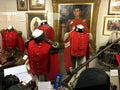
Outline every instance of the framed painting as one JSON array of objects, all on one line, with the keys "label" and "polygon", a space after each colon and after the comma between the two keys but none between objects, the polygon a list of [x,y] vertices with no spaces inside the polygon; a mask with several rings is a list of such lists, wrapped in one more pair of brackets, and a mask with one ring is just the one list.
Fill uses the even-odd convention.
[{"label": "framed painting", "polygon": [[120,0],[109,0],[109,4],[108,13],[109,15],[116,14],[120,14]]},{"label": "framed painting", "polygon": [[29,0],[29,6],[30,10],[44,10],[45,8],[45,0]]},{"label": "framed painting", "polygon": [[68,32],[72,31],[73,27],[74,27],[79,24],[83,24],[85,28],[87,28],[88,31],[86,32],[90,32],[91,28],[92,21],[93,11],[93,3],[75,3],[71,4],[59,4],[58,8],[59,10],[59,18],[58,16],[59,20],[58,18],[59,22],[58,21],[59,25],[59,36],[60,34],[59,38],[60,36],[59,40],[62,41],[63,38],[65,33]]},{"label": "framed painting", "polygon": [[112,32],[116,31],[120,31],[120,17],[106,16],[104,19],[104,26],[103,31],[103,35],[109,35],[107,36],[111,35]]},{"label": "framed painting", "polygon": [[46,14],[43,12],[39,13],[26,13],[26,20],[27,34],[27,38],[30,39],[32,35],[32,32],[41,24],[41,20],[47,20]]},{"label": "framed painting", "polygon": [[[54,15],[54,17],[56,17],[54,20],[54,29],[56,30],[55,33],[56,37],[55,35],[57,41],[59,41],[61,47],[64,47],[64,43],[63,39],[64,33],[66,33],[68,29],[66,29],[67,24],[66,22],[70,20],[68,19],[72,20],[73,18],[74,17],[72,11],[73,13],[73,10],[74,6],[78,6],[81,10],[81,18],[83,19],[83,23],[85,21],[89,30],[90,34],[91,32],[92,38],[92,39],[90,43],[91,43],[91,52],[95,52],[96,50],[96,30],[97,22],[96,24],[98,17],[99,7],[101,0],[52,0],[53,9]],[[67,19],[65,20],[64,21],[64,16]],[[67,15],[68,14],[67,18],[65,15]]]},{"label": "framed painting", "polygon": [[27,11],[28,9],[28,0],[17,0],[17,10],[20,11]]}]

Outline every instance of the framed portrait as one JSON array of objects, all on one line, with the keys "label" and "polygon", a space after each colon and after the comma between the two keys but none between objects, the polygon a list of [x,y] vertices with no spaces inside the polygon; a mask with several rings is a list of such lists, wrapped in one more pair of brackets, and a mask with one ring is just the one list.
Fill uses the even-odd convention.
[{"label": "framed portrait", "polygon": [[28,0],[17,0],[17,10],[20,11],[27,11],[28,9]]},{"label": "framed portrait", "polygon": [[[91,28],[93,12],[93,3],[74,3],[72,4],[59,4],[58,8],[59,10],[59,36],[60,34],[59,38],[60,36],[59,40],[62,41],[63,38],[65,33],[71,31],[70,28],[70,27],[74,27],[79,24],[82,24],[84,21],[86,25],[85,25],[88,29],[89,31],[87,32],[90,32]],[[79,8],[80,12],[79,14],[79,18],[78,20],[76,19],[75,18],[78,13],[76,13],[76,10],[74,13],[75,8],[77,11]]]},{"label": "framed portrait", "polygon": [[29,0],[29,6],[30,10],[44,10],[45,8],[45,0]]},{"label": "framed portrait", "polygon": [[106,16],[105,15],[104,22],[103,35],[109,35],[107,36],[111,35],[112,32],[116,31],[120,31],[120,17]]},{"label": "framed portrait", "polygon": [[41,20],[47,20],[46,14],[43,12],[39,13],[26,13],[26,20],[27,34],[27,38],[30,39],[32,35],[32,32],[41,24]]},{"label": "framed portrait", "polygon": [[[64,40],[63,42],[64,38],[64,33],[68,32],[67,31],[67,29],[66,29],[68,22],[67,24],[66,22],[73,19],[73,16],[74,18],[72,11],[73,13],[73,9],[76,5],[77,6],[81,9],[82,13],[81,11],[81,18],[83,19],[83,23],[85,21],[89,30],[89,31],[91,34],[93,39],[92,39],[90,43],[91,43],[91,52],[95,52],[96,50],[96,30],[97,22],[96,24],[98,17],[99,7],[101,0],[69,0],[71,1],[67,0],[52,0],[53,9],[54,15],[54,17],[56,17],[54,20],[54,29],[56,30],[55,33],[56,37],[55,35],[57,41],[59,41],[61,48],[64,47]],[[66,20],[64,18],[65,16]],[[66,24],[64,24],[65,22]]]},{"label": "framed portrait", "polygon": [[108,14],[112,15],[113,14],[120,14],[120,0],[109,0],[109,3]]}]

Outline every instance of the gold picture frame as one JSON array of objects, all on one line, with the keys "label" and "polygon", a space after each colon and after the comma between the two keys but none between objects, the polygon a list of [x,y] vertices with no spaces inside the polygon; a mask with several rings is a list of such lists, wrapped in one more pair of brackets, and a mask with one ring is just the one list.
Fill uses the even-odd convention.
[{"label": "gold picture frame", "polygon": [[45,10],[45,0],[29,0],[29,9],[32,10]]},{"label": "gold picture frame", "polygon": [[59,4],[75,4],[73,3],[78,4],[76,3],[81,4],[86,4],[93,3],[93,8],[92,17],[95,17],[91,19],[93,20],[89,21],[93,23],[90,23],[90,30],[91,28],[90,32],[92,35],[91,46],[91,50],[90,48],[91,52],[95,52],[96,50],[96,30],[97,22],[96,24],[98,17],[99,7],[101,0],[52,0],[53,7],[54,17],[56,17],[54,20],[54,25],[55,33],[55,37],[56,41],[58,41],[62,47],[63,45],[64,47],[64,42],[63,41],[59,41],[59,37],[60,39],[59,35],[60,37],[59,33],[60,35],[59,30],[59,19],[60,15],[59,8]]},{"label": "gold picture frame", "polygon": [[110,36],[112,32],[116,31],[120,31],[120,17],[109,16],[105,16],[104,18],[104,22],[103,35]]},{"label": "gold picture frame", "polygon": [[41,24],[41,20],[47,20],[46,13],[45,12],[41,12],[39,13],[35,12],[33,13],[26,13],[26,20],[27,34],[27,38],[30,39],[32,35],[32,32]]},{"label": "gold picture frame", "polygon": [[28,9],[28,0],[17,0],[17,10],[20,11],[27,11]]},{"label": "gold picture frame", "polygon": [[120,0],[109,0],[109,4],[108,13],[109,15],[120,14]]}]

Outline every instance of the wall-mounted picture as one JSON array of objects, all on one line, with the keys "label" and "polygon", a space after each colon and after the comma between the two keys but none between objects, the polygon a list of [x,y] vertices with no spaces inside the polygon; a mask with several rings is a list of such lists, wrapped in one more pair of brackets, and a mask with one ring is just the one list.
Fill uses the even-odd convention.
[{"label": "wall-mounted picture", "polygon": [[109,3],[108,14],[120,14],[120,0],[109,0]]},{"label": "wall-mounted picture", "polygon": [[28,10],[28,0],[17,0],[17,10],[20,11],[24,11]]},{"label": "wall-mounted picture", "polygon": [[45,8],[45,0],[29,0],[29,6],[30,10],[44,10]]},{"label": "wall-mounted picture", "polygon": [[103,31],[103,35],[111,35],[112,32],[116,31],[120,31],[120,17],[106,16],[104,19],[104,26]]},{"label": "wall-mounted picture", "polygon": [[47,20],[46,14],[43,12],[39,13],[26,13],[26,20],[27,34],[27,38],[30,39],[33,31],[41,24],[41,20]]},{"label": "wall-mounted picture", "polygon": [[87,32],[92,32],[90,31],[91,29],[92,22],[93,10],[93,3],[78,3],[70,4],[66,3],[68,4],[59,4],[59,29],[60,27],[59,32],[59,38],[60,36],[59,40],[62,41],[65,33],[71,31],[73,28],[74,27],[79,24],[81,24],[85,26],[85,28],[89,31]]}]

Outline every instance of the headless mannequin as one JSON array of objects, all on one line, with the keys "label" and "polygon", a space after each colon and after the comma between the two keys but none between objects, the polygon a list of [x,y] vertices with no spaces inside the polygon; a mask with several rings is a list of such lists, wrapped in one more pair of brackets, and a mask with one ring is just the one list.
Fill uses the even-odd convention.
[{"label": "headless mannequin", "polygon": [[[43,33],[40,35],[41,34],[37,35],[35,34],[37,33],[33,33],[33,38],[36,44],[37,43],[42,43],[40,42],[45,41],[45,34]],[[40,81],[47,81],[48,79],[48,75],[47,74],[45,75],[36,75],[37,79]]]},{"label": "headless mannequin", "polygon": [[13,26],[9,25],[7,29],[8,30],[13,30],[14,29]]},{"label": "headless mannequin", "polygon": [[[28,55],[29,60],[30,72],[32,74],[36,77],[37,77],[36,80],[44,81],[48,80],[52,81],[54,80],[54,77],[56,73],[59,73],[59,57],[58,53],[53,54],[50,52],[51,46],[52,45],[48,42],[46,42],[45,36],[43,30],[39,29],[35,29],[33,33],[32,32],[32,36],[33,38],[26,44]],[[46,77],[48,76],[48,79]],[[53,66],[56,65],[55,67]],[[49,76],[47,75],[49,74]]]},{"label": "headless mannequin", "polygon": [[24,42],[22,36],[22,32],[20,31],[15,30],[13,27],[13,26],[10,25],[7,27],[8,28],[1,31],[2,37],[2,50],[19,50],[23,53],[25,48],[24,47]]},{"label": "headless mannequin", "polygon": [[33,36],[34,41],[37,43],[39,43],[45,40],[45,36],[44,33],[39,36],[40,37],[34,38]]},{"label": "headless mannequin", "polygon": [[[81,64],[82,64],[82,63],[84,56],[71,56],[72,67],[73,69],[76,68]],[[84,29],[82,27],[81,29],[76,27],[75,30],[76,32],[80,33],[84,33]]]},{"label": "headless mannequin", "polygon": [[76,26],[75,31],[80,33],[84,33],[84,29],[82,27],[81,29],[77,27]]},{"label": "headless mannequin", "polygon": [[[45,75],[36,75],[39,81],[47,81],[48,79],[48,75],[47,74]],[[39,43],[45,40],[45,35],[43,34],[39,37],[34,39],[36,43]]]},{"label": "headless mannequin", "polygon": [[88,34],[84,32],[84,26],[82,25],[78,25],[76,26],[74,31],[70,33],[70,37],[71,47],[71,57],[72,67],[73,69],[77,68],[80,64],[82,64],[83,59],[86,55],[86,59],[90,58],[89,57],[89,53],[88,55],[89,50],[88,46],[89,48],[89,35]]},{"label": "headless mannequin", "polygon": [[54,41],[54,30],[47,22],[47,20],[42,20],[40,25],[38,27],[39,30],[43,30],[46,37],[46,38],[52,40],[50,41]]},{"label": "headless mannequin", "polygon": [[[32,34],[32,39],[30,41],[26,43],[27,49],[28,49],[28,52],[29,53],[31,53],[33,52],[29,52],[30,50],[32,50],[28,48],[31,48],[31,46],[29,46],[29,42],[31,43],[31,41],[34,41],[36,46],[35,47],[37,48],[33,49],[35,53],[33,54],[35,55],[32,54],[30,55],[28,54],[28,57],[29,57],[32,55],[35,56],[37,58],[33,59],[30,58],[30,60],[29,64],[31,65],[31,63],[40,63],[38,62],[33,61],[35,60],[39,60],[38,56],[39,58],[39,55],[36,54],[40,53],[40,56],[41,58],[45,58],[43,57],[42,56],[42,52],[43,52],[41,48],[45,46],[42,45],[44,45],[45,39],[45,33],[44,35],[43,31],[36,29],[35,30]],[[38,80],[36,83],[39,81],[47,81],[48,79],[48,75],[46,74],[42,74],[41,70],[39,71],[39,66],[41,65],[37,64],[35,65],[38,69],[38,70],[34,70],[33,68],[34,74],[34,78],[35,76],[36,80]],[[34,42],[32,45],[34,46]],[[41,73],[39,73],[40,71]],[[38,50],[35,50],[36,49]],[[41,63],[41,60],[40,61]],[[32,71],[32,68],[31,69]]]},{"label": "headless mannequin", "polygon": [[41,25],[48,24],[46,20],[42,20],[41,23]]}]

